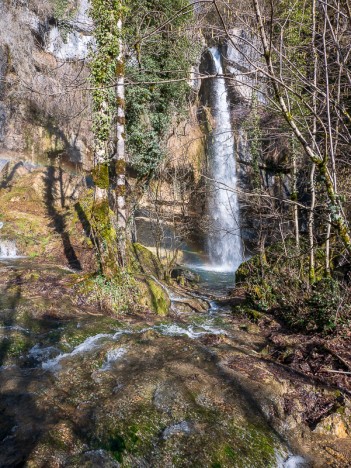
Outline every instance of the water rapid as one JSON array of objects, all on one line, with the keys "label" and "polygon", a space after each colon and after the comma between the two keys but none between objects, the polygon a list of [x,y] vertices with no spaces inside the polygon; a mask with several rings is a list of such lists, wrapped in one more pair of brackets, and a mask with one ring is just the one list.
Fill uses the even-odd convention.
[{"label": "water rapid", "polygon": [[222,76],[223,70],[220,52],[218,48],[210,48],[218,77],[213,80],[212,93],[213,97],[212,108],[212,115],[215,121],[213,130],[209,138],[210,177],[213,181],[208,206],[210,222],[207,245],[211,266],[213,270],[234,272],[243,261],[242,244],[240,233],[239,208],[237,193],[237,181],[233,131],[232,127],[228,95],[225,80]]},{"label": "water rapid", "polygon": [[14,241],[8,240],[0,240],[0,258],[16,258],[17,256],[17,251],[16,244]]}]

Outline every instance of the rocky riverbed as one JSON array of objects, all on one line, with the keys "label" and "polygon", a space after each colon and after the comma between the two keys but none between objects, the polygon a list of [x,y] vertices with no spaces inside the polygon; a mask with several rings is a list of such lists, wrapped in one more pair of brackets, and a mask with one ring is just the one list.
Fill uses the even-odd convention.
[{"label": "rocky riverbed", "polygon": [[[266,357],[267,338],[257,326],[234,314],[229,307],[212,307],[206,312],[173,311],[171,315],[162,319],[153,314],[112,316],[102,315],[95,307],[79,306],[71,300],[73,272],[50,265],[40,265],[31,261],[19,261],[1,264],[1,335],[0,466],[57,467],[143,466],[161,467],[206,466],[210,467],[349,466],[349,442],[347,420],[350,414],[348,401],[332,388],[323,388],[302,375]],[[311,397],[339,401],[334,413],[315,425],[313,430],[305,424],[303,416]]]}]

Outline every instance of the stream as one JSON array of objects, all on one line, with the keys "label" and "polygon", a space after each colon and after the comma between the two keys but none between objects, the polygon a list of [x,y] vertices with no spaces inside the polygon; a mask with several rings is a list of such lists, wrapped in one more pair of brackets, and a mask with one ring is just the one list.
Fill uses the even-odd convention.
[{"label": "stream", "polygon": [[303,458],[293,454],[288,441],[274,430],[260,402],[262,395],[245,377],[231,370],[230,362],[254,357],[265,345],[265,340],[257,331],[241,327],[233,321],[231,312],[214,304],[207,313],[175,313],[172,317],[164,319],[123,316],[116,317],[94,316],[70,302],[58,287],[53,289],[49,299],[26,284],[40,275],[55,278],[56,284],[72,275],[70,271],[32,261],[9,259],[0,263],[2,277],[0,303],[0,377],[1,389],[0,412],[0,467],[7,467],[184,467],[298,467],[309,466]]}]

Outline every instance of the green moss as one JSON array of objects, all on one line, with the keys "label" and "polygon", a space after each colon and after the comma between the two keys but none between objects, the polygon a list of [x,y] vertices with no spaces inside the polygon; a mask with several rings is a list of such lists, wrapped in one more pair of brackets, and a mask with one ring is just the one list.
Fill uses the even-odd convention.
[{"label": "green moss", "polygon": [[94,245],[99,262],[101,272],[108,278],[112,278],[119,274],[118,251],[118,239],[117,232],[114,226],[114,213],[110,209],[108,199],[103,199],[95,202],[93,191],[88,190],[76,205],[75,208],[91,243]]},{"label": "green moss", "polygon": [[72,8],[74,12],[75,10],[72,6],[72,2],[68,0],[50,0],[50,3],[53,5],[54,9],[54,14],[56,19],[61,20],[68,17],[68,16],[72,16]]},{"label": "green moss", "polygon": [[231,434],[235,441],[235,445],[224,443],[218,449],[215,457],[215,461],[219,462],[224,466],[229,466],[244,467],[249,466],[252,468],[264,466],[268,468],[275,466],[276,461],[275,454],[275,449],[276,443],[268,433],[264,427],[259,427],[249,424],[247,427],[243,426],[240,427],[234,423],[230,428]]},{"label": "green moss", "polygon": [[124,439],[121,435],[117,434],[112,434],[114,435],[111,435],[105,447],[108,451],[110,451],[112,455],[118,462],[122,462],[122,456],[126,448],[125,440]]},{"label": "green moss", "polygon": [[170,302],[169,298],[167,294],[162,287],[153,280],[149,279],[147,281],[151,294],[152,301],[153,307],[158,316],[165,316],[169,313]]},{"label": "green moss", "polygon": [[131,244],[130,252],[130,256],[132,261],[131,265],[134,272],[138,273],[147,274],[153,275],[159,279],[163,279],[164,274],[163,269],[161,264],[156,257],[152,252],[142,245],[138,243]]},{"label": "green moss", "polygon": [[263,316],[264,315],[260,312],[247,306],[243,306],[242,309],[243,312],[252,322],[257,323]]},{"label": "green moss", "polygon": [[92,210],[92,214],[91,219],[92,223],[92,227],[96,233],[98,233],[102,240],[107,244],[111,242],[116,239],[116,232],[111,223],[110,216],[110,211],[109,204],[108,200],[101,200],[93,205]]},{"label": "green moss", "polygon": [[169,311],[171,303],[167,293],[157,282],[150,278],[146,275],[136,275],[135,278],[137,286],[136,286],[139,292],[138,297],[138,304],[141,308],[153,311],[155,313],[160,316],[166,316]]},{"label": "green moss", "polygon": [[24,336],[20,334],[14,333],[9,336],[3,337],[1,341],[0,348],[2,350],[4,350],[5,356],[1,356],[2,358],[6,356],[7,358],[12,357],[19,357],[28,350],[32,346],[28,339]]},{"label": "green moss", "polygon": [[112,418],[100,421],[101,427],[97,428],[100,435],[97,446],[109,451],[116,460],[123,464],[125,458],[129,454],[136,456],[143,456],[149,454],[153,447],[153,444],[158,438],[163,426],[162,422],[162,418],[158,411],[152,406],[146,403],[141,403],[135,407],[123,418]]},{"label": "green moss", "polygon": [[106,191],[109,187],[109,168],[108,164],[97,164],[95,168],[93,169],[92,173],[92,177],[95,185],[100,188],[102,189],[106,189]]},{"label": "green moss", "polygon": [[126,162],[123,160],[117,160],[115,166],[116,174],[119,175],[125,174],[126,170]]},{"label": "green moss", "polygon": [[252,273],[253,271],[257,272],[256,271],[260,264],[260,257],[259,255],[255,255],[249,260],[241,264],[236,272],[235,277],[237,283],[241,283],[246,281]]}]

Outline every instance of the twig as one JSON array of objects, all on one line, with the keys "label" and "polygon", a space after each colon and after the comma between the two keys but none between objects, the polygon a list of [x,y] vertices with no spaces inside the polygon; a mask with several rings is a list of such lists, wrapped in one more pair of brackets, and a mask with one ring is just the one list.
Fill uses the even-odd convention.
[{"label": "twig", "polygon": [[320,372],[333,373],[343,374],[347,375],[351,375],[351,372],[345,371],[341,371],[325,369],[321,369],[323,370],[320,370]]}]

